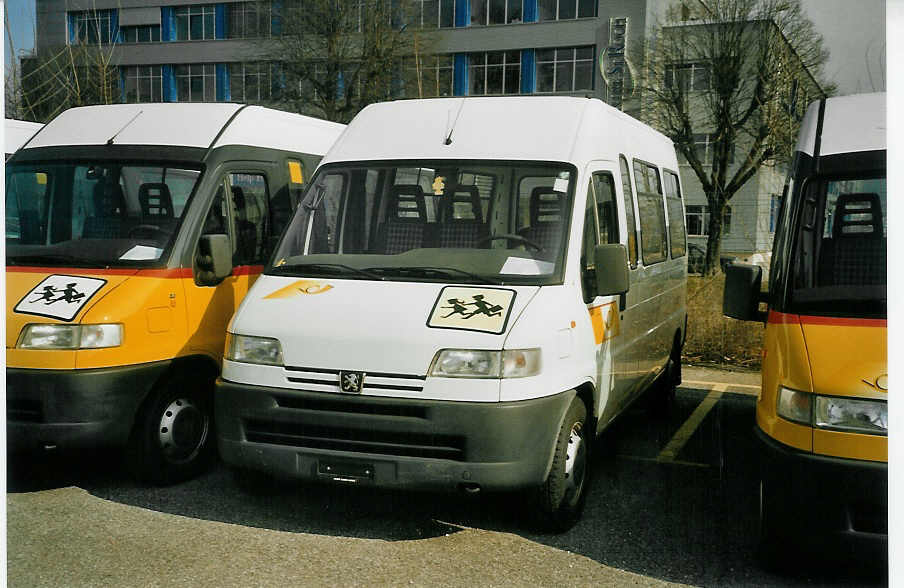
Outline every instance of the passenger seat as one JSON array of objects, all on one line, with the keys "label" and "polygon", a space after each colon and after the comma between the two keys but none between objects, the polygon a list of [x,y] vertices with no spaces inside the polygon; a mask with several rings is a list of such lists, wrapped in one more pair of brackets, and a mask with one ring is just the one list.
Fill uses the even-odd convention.
[{"label": "passenger seat", "polygon": [[377,241],[377,252],[388,254],[396,254],[424,246],[427,222],[426,207],[423,191],[418,185],[395,185],[390,188],[387,205],[387,217]]},{"label": "passenger seat", "polygon": [[475,248],[486,235],[486,229],[483,217],[479,191],[476,186],[457,186],[449,196],[444,197],[445,203],[442,222],[439,233],[439,248]]},{"label": "passenger seat", "polygon": [[82,234],[82,238],[110,239],[123,237],[124,223],[124,218],[126,210],[125,201],[121,187],[117,184],[113,184],[102,180],[95,185],[93,191],[94,215],[85,219]]},{"label": "passenger seat", "polygon": [[542,247],[544,255],[553,256],[558,252],[564,221],[564,211],[567,194],[543,186],[532,189],[530,200],[530,226],[520,229],[518,234]]},{"label": "passenger seat", "polygon": [[840,194],[835,206],[833,224],[834,257],[832,282],[836,285],[881,285],[886,283],[886,251],[887,243],[884,235],[881,202],[878,194],[872,193]]}]

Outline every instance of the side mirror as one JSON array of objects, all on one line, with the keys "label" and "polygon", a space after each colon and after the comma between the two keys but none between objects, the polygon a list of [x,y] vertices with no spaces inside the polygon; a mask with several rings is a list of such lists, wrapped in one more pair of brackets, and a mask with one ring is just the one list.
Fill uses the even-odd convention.
[{"label": "side mirror", "polygon": [[762,268],[754,265],[732,263],[725,268],[726,277],[723,298],[723,315],[740,320],[763,321],[766,317],[759,311],[760,293],[762,282]]},{"label": "side mirror", "polygon": [[199,269],[196,279],[199,285],[206,286],[216,285],[232,273],[232,251],[228,236],[224,234],[205,234],[200,237],[199,246],[199,252],[196,262]]},{"label": "side mirror", "polygon": [[621,244],[604,244],[595,246],[594,255],[595,276],[597,285],[597,295],[601,296],[623,294],[629,290],[629,281],[627,251],[625,246]]}]

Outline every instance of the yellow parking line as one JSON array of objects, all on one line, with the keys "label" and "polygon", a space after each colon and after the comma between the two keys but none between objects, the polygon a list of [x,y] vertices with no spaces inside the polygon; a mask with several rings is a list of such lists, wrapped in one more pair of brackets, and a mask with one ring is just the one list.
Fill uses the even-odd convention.
[{"label": "yellow parking line", "polygon": [[754,396],[759,396],[760,386],[734,383],[713,382],[707,381],[683,380],[682,385],[686,384],[705,387],[713,389],[724,386],[727,392],[727,388],[742,388],[748,390],[733,390],[732,393]]},{"label": "yellow parking line", "polygon": [[655,458],[623,454],[619,454],[616,458],[637,461],[663,463],[667,463],[671,465],[678,465],[691,467],[706,468],[712,467],[709,464],[676,460],[662,460]]},{"label": "yellow parking line", "polygon": [[680,452],[704,419],[725,392],[729,384],[720,383],[714,385],[711,391],[674,435],[669,442],[657,457],[657,461],[664,461],[668,462],[675,461],[675,459]]}]

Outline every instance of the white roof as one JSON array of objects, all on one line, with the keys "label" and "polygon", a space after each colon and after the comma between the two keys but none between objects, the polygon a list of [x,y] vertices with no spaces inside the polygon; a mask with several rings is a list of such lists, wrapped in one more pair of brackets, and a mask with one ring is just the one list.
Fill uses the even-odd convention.
[{"label": "white roof", "polygon": [[[826,99],[819,156],[838,154],[886,149],[886,95],[885,92],[834,97]],[[810,104],[801,127],[796,149],[813,156],[818,120],[819,100]]]},{"label": "white roof", "polygon": [[[653,161],[675,162],[672,142],[663,135],[597,99],[570,97],[532,97],[477,97],[395,101],[371,105],[360,112],[327,155],[323,162],[401,159],[498,159],[579,162],[595,159],[615,159],[618,152],[628,152],[626,147],[632,140],[635,145],[629,152],[638,153],[637,142],[641,143],[646,157]],[[451,144],[445,144],[451,130]]]},{"label": "white roof", "polygon": [[[53,119],[27,148],[70,145],[104,145],[114,136],[113,143],[119,145],[149,145],[182,146],[208,148],[230,119],[242,106],[229,103],[155,103],[88,106],[69,109]],[[215,146],[234,145],[261,146],[313,154],[323,154],[343,130],[344,125],[256,106],[249,106],[242,110],[230,124]]]},{"label": "white roof", "polygon": [[4,137],[6,154],[12,154],[39,130],[43,125],[39,123],[9,119],[5,119]]}]

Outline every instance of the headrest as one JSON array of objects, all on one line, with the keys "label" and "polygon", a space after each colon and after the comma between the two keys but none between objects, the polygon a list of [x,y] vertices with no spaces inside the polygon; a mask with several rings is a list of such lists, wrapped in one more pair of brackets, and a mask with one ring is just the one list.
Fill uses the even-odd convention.
[{"label": "headrest", "polygon": [[541,187],[534,188],[531,192],[530,205],[530,220],[531,226],[535,226],[546,223],[560,223],[563,219],[563,212],[565,205],[566,194],[562,192],[556,191],[549,187]]},{"label": "headrest", "polygon": [[477,186],[459,185],[451,190],[446,189],[448,196],[445,196],[445,218],[446,222],[472,222],[483,223],[482,207],[480,200],[480,195]]},{"label": "headrest", "polygon": [[95,211],[95,216],[111,217],[112,216],[120,216],[124,214],[126,210],[124,196],[121,187],[118,183],[114,183],[102,180],[95,185],[93,189],[93,200]]},{"label": "headrest", "polygon": [[418,222],[422,223],[427,222],[426,207],[423,190],[417,185],[395,185],[390,188],[387,210],[388,220],[392,222]]},{"label": "headrest", "polygon": [[144,183],[139,186],[138,196],[143,216],[174,217],[174,212],[172,200],[168,186],[164,183]]},{"label": "headrest", "polygon": [[245,209],[246,203],[244,193],[242,188],[238,186],[230,186],[233,197],[234,206],[237,211],[241,211]]},{"label": "headrest", "polygon": [[880,197],[875,193],[850,193],[839,195],[835,205],[835,212],[833,220],[833,237],[856,237],[865,238],[870,237],[883,238],[883,221]]}]

